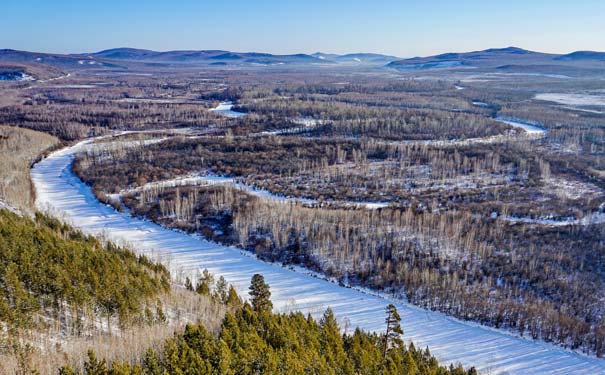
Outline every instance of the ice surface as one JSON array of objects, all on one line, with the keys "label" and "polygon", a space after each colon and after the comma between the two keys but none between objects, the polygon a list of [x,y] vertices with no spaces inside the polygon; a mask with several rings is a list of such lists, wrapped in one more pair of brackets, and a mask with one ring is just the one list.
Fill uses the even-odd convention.
[{"label": "ice surface", "polygon": [[[85,147],[88,141],[54,153],[33,167],[32,177],[37,193],[37,207],[42,210],[48,210],[88,233],[106,236],[117,242],[133,244],[133,250],[153,256],[161,254],[175,276],[193,275],[205,268],[217,275],[222,275],[235,286],[242,296],[246,296],[252,274],[261,273],[270,285],[275,308],[280,311],[298,310],[311,313],[317,318],[329,305],[333,309],[341,325],[347,318],[352,327],[359,326],[367,330],[379,331],[384,329],[384,308],[392,300],[334,284],[301,272],[294,272],[278,265],[261,262],[243,251],[192,237],[188,235],[163,228],[155,224],[120,213],[96,200],[90,189],[72,174],[70,166],[76,151]],[[523,339],[507,333],[464,322],[399,302],[395,302],[402,317],[406,340],[413,340],[418,347],[428,346],[442,363],[459,362],[467,366],[475,365],[484,374],[536,375],[541,374],[572,375],[605,374],[605,360],[567,351],[550,344]]]}]

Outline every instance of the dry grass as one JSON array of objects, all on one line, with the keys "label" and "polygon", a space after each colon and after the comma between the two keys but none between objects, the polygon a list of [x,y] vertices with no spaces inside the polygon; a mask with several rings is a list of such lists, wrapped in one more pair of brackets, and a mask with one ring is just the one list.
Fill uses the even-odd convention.
[{"label": "dry grass", "polygon": [[59,146],[59,141],[56,137],[36,131],[8,126],[0,126],[0,199],[13,206],[27,212],[31,212],[34,205],[35,197],[34,191],[29,172],[32,163],[43,153],[53,147]]}]

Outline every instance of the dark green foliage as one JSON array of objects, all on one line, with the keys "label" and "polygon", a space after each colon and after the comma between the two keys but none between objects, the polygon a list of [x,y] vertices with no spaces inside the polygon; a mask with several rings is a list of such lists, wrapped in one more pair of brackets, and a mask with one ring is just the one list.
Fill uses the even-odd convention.
[{"label": "dark green foliage", "polygon": [[34,220],[20,217],[6,210],[0,210],[0,320],[11,329],[34,327],[37,323],[35,319],[37,313],[50,309],[56,314],[62,314],[67,306],[73,319],[74,328],[79,330],[80,320],[86,312],[99,311],[108,319],[115,316],[119,317],[121,323],[126,323],[140,313],[146,300],[158,294],[169,290],[169,274],[163,266],[109,243],[104,245],[95,238],[87,236],[48,216],[37,214]]},{"label": "dark green foliage", "polygon": [[226,299],[225,304],[231,307],[237,308],[241,307],[242,303],[241,299],[238,295],[234,287],[230,285],[229,290]]},{"label": "dark green foliage", "polygon": [[[287,315],[272,314],[268,312],[256,313],[250,305],[246,304],[233,314],[229,313],[225,316],[219,336],[215,337],[201,325],[188,325],[183,333],[167,340],[164,344],[161,354],[149,349],[137,365],[115,363],[106,370],[105,363],[90,355],[86,368],[92,370],[82,375],[145,374],[151,375],[172,374],[344,374],[384,375],[389,374],[424,375],[476,375],[474,369],[467,370],[452,366],[448,368],[440,366],[427,350],[416,350],[414,346],[400,345],[392,348],[384,359],[382,349],[384,335],[374,334],[356,330],[353,335],[342,335],[331,310],[327,310],[319,323],[298,313]],[[62,374],[73,375],[72,371],[64,368]]]},{"label": "dark green foliage", "polygon": [[269,285],[265,283],[263,276],[259,274],[255,274],[252,278],[250,288],[251,303],[253,308],[256,312],[264,312],[271,311],[273,306],[270,300],[271,294],[269,289]]},{"label": "dark green foliage", "polygon": [[389,304],[386,308],[386,316],[385,320],[386,326],[385,337],[384,354],[385,358],[388,350],[393,348],[400,347],[403,343],[401,337],[403,334],[403,330],[400,324],[401,318],[396,308],[393,304]]},{"label": "dark green foliage", "polygon": [[198,294],[208,296],[210,295],[211,288],[214,281],[214,276],[209,273],[207,269],[205,269],[202,274],[202,275],[199,280],[196,289],[195,289]]}]

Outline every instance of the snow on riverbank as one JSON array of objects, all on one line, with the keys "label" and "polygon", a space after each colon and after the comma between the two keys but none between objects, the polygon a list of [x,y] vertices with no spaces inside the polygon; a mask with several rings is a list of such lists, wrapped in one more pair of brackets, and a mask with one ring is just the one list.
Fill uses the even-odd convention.
[{"label": "snow on riverbank", "polygon": [[232,109],[234,105],[232,102],[228,101],[229,102],[223,102],[221,103],[216,107],[209,110],[212,111],[218,114],[228,117],[236,118],[238,117],[242,117],[246,115],[246,113],[234,111]]},{"label": "snow on riverbank", "polygon": [[[343,287],[305,274],[297,273],[274,264],[263,263],[237,249],[213,243],[163,228],[155,224],[120,213],[96,200],[90,189],[72,174],[70,167],[75,152],[86,146],[86,142],[55,152],[33,167],[32,177],[37,193],[37,207],[42,210],[48,210],[88,233],[106,236],[117,242],[134,244],[133,249],[149,255],[162,255],[175,275],[192,275],[205,268],[217,275],[222,275],[235,286],[242,296],[246,296],[252,274],[261,273],[271,286],[273,303],[278,311],[298,310],[313,313],[316,318],[330,305],[342,326],[346,318],[352,327],[359,326],[367,330],[380,331],[384,329],[384,308],[391,300]],[[428,346],[442,363],[459,362],[467,366],[473,365],[486,374],[532,375],[545,374],[572,375],[605,374],[605,361],[570,352],[549,344],[527,340],[499,331],[463,322],[409,305],[397,302],[405,331],[405,340],[413,340],[418,347]]]}]

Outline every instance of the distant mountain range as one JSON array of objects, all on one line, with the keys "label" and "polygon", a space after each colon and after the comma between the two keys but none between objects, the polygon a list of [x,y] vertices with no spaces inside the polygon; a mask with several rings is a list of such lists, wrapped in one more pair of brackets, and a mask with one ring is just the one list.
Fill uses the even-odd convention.
[{"label": "distant mountain range", "polygon": [[566,64],[577,62],[591,63],[595,66],[602,66],[605,61],[605,52],[579,51],[564,55],[543,53],[531,51],[515,47],[509,47],[497,49],[488,49],[479,51],[460,53],[448,53],[425,57],[418,57],[393,61],[387,64],[387,67],[402,70],[413,70],[447,68],[462,68],[466,67],[481,68],[497,68],[510,69],[515,66],[543,66]]},{"label": "distant mountain range", "polygon": [[252,52],[236,52],[221,50],[186,50],[162,52],[135,48],[116,48],[92,53],[70,54],[51,54],[4,49],[0,50],[0,62],[42,65],[63,69],[128,69],[134,66],[210,66],[252,67],[257,66],[357,66],[379,68],[383,67],[401,70],[452,69],[480,68],[510,71],[530,71],[538,68],[542,71],[560,71],[574,69],[603,69],[605,65],[605,52],[579,51],[564,55],[535,52],[515,47],[503,48],[461,53],[447,53],[433,56],[404,59],[393,56],[369,53],[339,54],[321,53],[280,55]]},{"label": "distant mountain range", "polygon": [[111,67],[115,68],[124,67],[125,63],[165,64],[174,65],[180,64],[199,65],[236,66],[267,66],[290,65],[349,65],[382,66],[400,59],[396,57],[378,54],[363,53],[340,55],[319,53],[307,54],[276,55],[267,53],[247,52],[236,52],[220,50],[210,50],[190,51],[186,50],[161,52],[149,50],[130,48],[116,48],[92,53],[70,54],[70,55],[30,52],[7,49],[0,50],[0,61],[47,64],[64,68],[90,68]]},{"label": "distant mountain range", "polygon": [[139,61],[151,61],[169,63],[201,63],[199,62],[234,64],[280,65],[287,64],[339,64],[362,65],[383,65],[401,59],[397,57],[379,54],[365,53],[346,54],[342,55],[317,52],[312,54],[275,55],[266,53],[248,52],[233,52],[221,50],[177,51],[158,52],[154,51],[128,48],[118,48],[78,56],[108,59]]},{"label": "distant mountain range", "polygon": [[265,53],[247,52],[243,53],[220,50],[182,51],[171,51],[161,52],[146,50],[127,48],[116,48],[89,54],[73,55],[81,58],[96,59],[103,59],[168,63],[191,63],[189,64],[201,63],[205,64],[254,65],[313,64],[313,63],[320,64],[327,62],[311,55],[302,54],[282,55],[276,55]]}]

